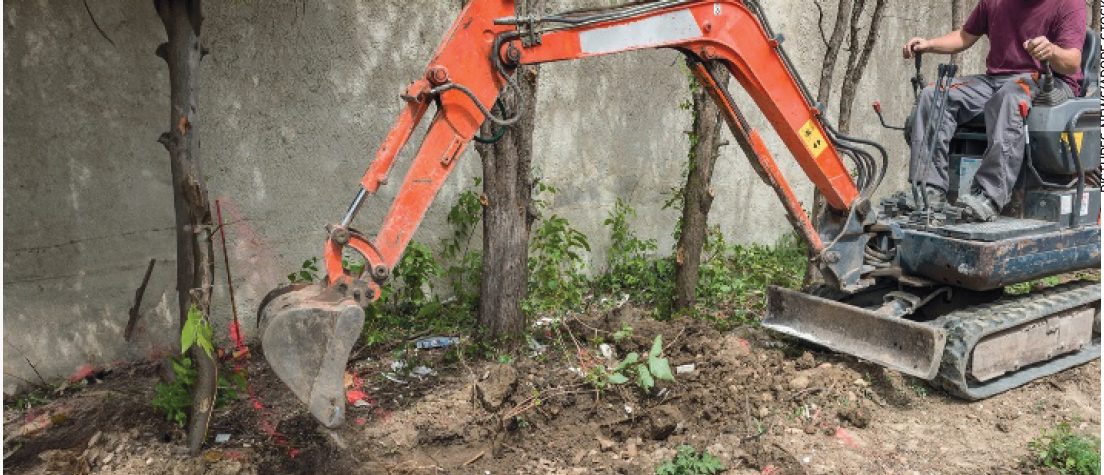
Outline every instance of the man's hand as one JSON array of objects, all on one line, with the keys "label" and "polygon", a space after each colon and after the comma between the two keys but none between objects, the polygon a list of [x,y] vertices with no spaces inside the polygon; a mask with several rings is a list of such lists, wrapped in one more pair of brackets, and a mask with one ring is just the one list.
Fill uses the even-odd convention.
[{"label": "man's hand", "polygon": [[1025,42],[1023,46],[1028,53],[1035,59],[1039,61],[1047,61],[1053,58],[1056,52],[1057,47],[1053,44],[1044,36],[1039,36]]},{"label": "man's hand", "polygon": [[914,53],[921,53],[927,51],[930,47],[930,41],[919,37],[913,37],[905,45],[903,49],[903,57],[906,59],[911,59],[914,55]]}]

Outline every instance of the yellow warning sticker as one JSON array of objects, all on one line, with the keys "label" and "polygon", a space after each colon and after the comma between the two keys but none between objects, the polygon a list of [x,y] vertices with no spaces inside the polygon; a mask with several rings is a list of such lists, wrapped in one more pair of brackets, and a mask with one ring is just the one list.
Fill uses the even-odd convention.
[{"label": "yellow warning sticker", "polygon": [[[1074,137],[1075,141],[1077,150],[1080,151],[1082,150],[1082,145],[1084,132],[1075,132]],[[1061,140],[1065,143],[1067,147],[1069,146],[1068,133],[1062,133]]]},{"label": "yellow warning sticker", "polygon": [[800,137],[814,158],[817,158],[826,149],[828,144],[819,130],[816,126],[814,119],[810,119],[804,126],[798,130]]}]

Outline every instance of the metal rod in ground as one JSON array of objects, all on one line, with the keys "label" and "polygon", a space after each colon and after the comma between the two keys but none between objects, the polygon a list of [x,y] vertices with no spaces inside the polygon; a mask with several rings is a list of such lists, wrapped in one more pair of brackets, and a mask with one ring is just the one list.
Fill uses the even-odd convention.
[{"label": "metal rod in ground", "polygon": [[240,347],[242,343],[241,329],[237,315],[235,294],[233,289],[231,273],[225,238],[225,234],[221,212],[220,200],[215,200],[218,224],[223,254],[229,294],[231,302],[232,318],[232,338],[236,346]]}]

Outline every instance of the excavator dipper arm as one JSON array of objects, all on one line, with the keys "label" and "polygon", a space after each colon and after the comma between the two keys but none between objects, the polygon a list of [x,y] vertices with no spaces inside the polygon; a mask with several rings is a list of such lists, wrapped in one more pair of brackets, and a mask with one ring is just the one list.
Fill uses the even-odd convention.
[{"label": "excavator dipper arm", "polygon": [[[671,48],[684,52],[692,72],[718,105],[730,129],[759,176],[777,192],[791,222],[818,256],[833,246],[848,228],[844,221],[831,245],[824,245],[757,131],[750,127],[726,89],[720,88],[703,63],[720,61],[748,93],[835,214],[846,217],[863,200],[815,106],[783,54],[780,37],[771,35],[764,19],[752,11],[751,0],[665,0],[624,6],[595,13],[516,17],[514,0],[471,0],[461,12],[431,60],[425,74],[401,95],[407,104],[360,182],[362,188],[339,224],[331,225],[323,256],[328,278],[323,290],[296,290],[298,297],[269,302],[270,307],[285,312],[266,318],[281,328],[263,333],[267,355],[269,333],[287,350],[288,356],[268,356],[275,369],[326,426],[341,423],[343,402],[333,381],[339,374],[314,374],[311,370],[334,373],[346,357],[356,336],[324,335],[309,343],[326,348],[310,354],[290,346],[290,340],[279,335],[336,332],[338,327],[355,326],[354,313],[334,302],[363,306],[379,297],[381,285],[386,282],[433,200],[462,153],[485,119],[507,126],[525,112],[521,105],[511,118],[495,118],[488,110],[501,93],[517,93],[511,76],[518,65],[570,60],[642,49]],[[396,158],[433,102],[436,106],[427,133],[374,240],[349,227],[358,210],[386,183]],[[351,248],[365,259],[369,280],[353,274],[343,267],[343,253]],[[311,331],[301,322],[339,314],[345,319]],[[290,382],[284,373],[298,372],[297,383]]]}]

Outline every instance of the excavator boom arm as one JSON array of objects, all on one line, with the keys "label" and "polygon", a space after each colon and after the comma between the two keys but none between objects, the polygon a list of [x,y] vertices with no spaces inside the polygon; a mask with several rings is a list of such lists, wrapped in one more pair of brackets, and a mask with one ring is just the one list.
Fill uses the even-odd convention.
[{"label": "excavator boom arm", "polygon": [[[416,81],[401,95],[407,104],[361,181],[362,188],[340,224],[332,227],[324,258],[331,285],[353,280],[342,267],[342,249],[348,245],[363,255],[372,278],[371,293],[378,297],[378,285],[387,279],[457,159],[490,114],[487,110],[506,87],[515,66],[584,58],[641,49],[674,48],[686,54],[693,73],[717,103],[728,126],[760,177],[776,191],[792,223],[817,254],[825,247],[757,131],[750,127],[727,91],[719,87],[701,62],[718,61],[725,65],[758,106],[831,209],[848,211],[860,194],[808,95],[780,49],[782,38],[770,35],[759,18],[744,1],[661,1],[654,4],[637,4],[592,15],[517,19],[513,0],[473,0],[462,10],[427,67],[425,77]],[[347,228],[360,206],[386,182],[396,158],[433,102],[438,103],[425,137],[374,242]],[[531,39],[535,34],[537,41],[527,41],[518,30],[524,28]],[[508,119],[496,118],[499,123],[508,123]]]}]

